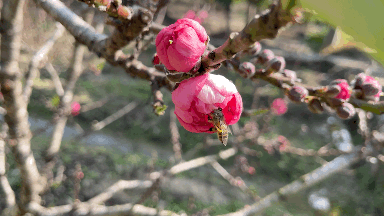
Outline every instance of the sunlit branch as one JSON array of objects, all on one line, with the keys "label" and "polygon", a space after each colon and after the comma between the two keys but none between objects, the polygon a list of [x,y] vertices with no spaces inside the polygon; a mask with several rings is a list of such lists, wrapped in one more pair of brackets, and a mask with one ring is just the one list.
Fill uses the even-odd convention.
[{"label": "sunlit branch", "polygon": [[38,72],[38,69],[41,63],[52,48],[55,43],[63,34],[65,30],[65,29],[60,23],[56,23],[56,30],[51,38],[36,52],[32,59],[27,72],[25,86],[24,85],[23,95],[25,100],[28,101],[32,92],[33,82]]},{"label": "sunlit branch", "polygon": [[354,152],[350,154],[341,155],[328,163],[313,171],[309,173],[304,175],[298,179],[263,198],[259,201],[248,207],[243,208],[238,211],[225,215],[228,216],[235,216],[240,215],[244,216],[259,213],[266,208],[272,205],[273,203],[285,200],[289,195],[295,194],[324,180],[334,174],[342,171],[360,160],[365,156],[363,155],[368,155],[372,152],[368,148],[364,148],[362,153],[357,147]]}]

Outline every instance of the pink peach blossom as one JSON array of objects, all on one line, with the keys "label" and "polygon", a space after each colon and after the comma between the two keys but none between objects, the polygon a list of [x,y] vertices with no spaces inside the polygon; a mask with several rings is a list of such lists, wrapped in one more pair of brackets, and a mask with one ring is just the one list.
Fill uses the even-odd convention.
[{"label": "pink peach blossom", "polygon": [[196,15],[195,11],[191,10],[189,10],[184,14],[183,18],[185,18],[194,19]]},{"label": "pink peach blossom", "polygon": [[351,94],[349,87],[349,86],[348,82],[344,79],[337,79],[332,82],[336,84],[339,86],[341,90],[339,94],[335,96],[335,98],[340,99],[348,100],[350,98]]},{"label": "pink peach blossom", "polygon": [[204,52],[206,48],[206,43],[208,39],[208,36],[204,28],[197,22],[191,19],[185,18],[177,20],[177,22],[163,29],[159,33],[156,38],[156,49],[160,60],[168,70],[173,70],[181,72],[187,72],[191,70],[199,60],[201,56]]},{"label": "pink peach blossom", "polygon": [[377,80],[370,76],[366,76],[365,79],[363,86],[363,91],[365,90],[364,85],[365,84],[370,84],[372,89],[376,89],[376,91],[378,90],[377,94],[374,95],[370,97],[368,95],[368,98],[372,99],[377,102],[380,98],[380,94],[382,93],[382,87]]},{"label": "pink peach blossom", "polygon": [[81,106],[78,102],[74,101],[71,105],[71,112],[72,116],[77,116],[80,112]]},{"label": "pink peach blossom", "polygon": [[235,124],[239,120],[242,110],[243,105],[241,96],[238,92],[234,84],[223,76],[208,73],[203,75],[188,79],[181,82],[177,89],[172,92],[172,100],[175,105],[175,113],[181,124],[187,131],[198,133],[214,133],[209,129],[213,127],[212,123],[208,122],[208,115],[215,109],[222,108],[226,123],[229,125]]},{"label": "pink peach blossom", "polygon": [[287,112],[287,105],[285,101],[283,100],[285,99],[280,98],[276,98],[272,103],[271,108],[272,112],[276,115],[281,115]]}]

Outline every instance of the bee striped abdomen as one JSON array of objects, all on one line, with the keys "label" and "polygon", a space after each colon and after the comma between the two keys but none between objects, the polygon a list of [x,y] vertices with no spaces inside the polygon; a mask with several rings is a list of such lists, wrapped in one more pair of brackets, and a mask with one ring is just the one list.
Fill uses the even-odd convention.
[{"label": "bee striped abdomen", "polygon": [[225,119],[221,108],[219,108],[214,110],[213,110],[211,114],[209,115],[208,116],[208,121],[212,123],[214,127],[213,128],[212,127],[210,131],[215,131],[217,134],[219,140],[226,146],[228,141],[228,136],[229,128],[225,121]]}]

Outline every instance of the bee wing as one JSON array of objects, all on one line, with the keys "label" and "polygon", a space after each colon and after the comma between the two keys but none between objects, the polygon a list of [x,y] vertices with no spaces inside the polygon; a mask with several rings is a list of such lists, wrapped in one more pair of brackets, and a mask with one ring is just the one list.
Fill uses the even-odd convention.
[{"label": "bee wing", "polygon": [[232,133],[229,126],[227,126],[228,130],[228,133],[232,134]]}]

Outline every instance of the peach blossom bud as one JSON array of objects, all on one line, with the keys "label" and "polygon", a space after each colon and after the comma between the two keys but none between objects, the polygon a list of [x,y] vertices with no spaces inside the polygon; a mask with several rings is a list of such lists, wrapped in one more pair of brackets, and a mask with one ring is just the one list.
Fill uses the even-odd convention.
[{"label": "peach blossom bud", "polygon": [[325,96],[328,97],[335,97],[340,94],[341,90],[341,87],[337,85],[329,85],[331,86],[327,86],[325,92]]},{"label": "peach blossom bud", "polygon": [[280,98],[276,98],[272,103],[271,107],[271,111],[276,115],[282,115],[286,113],[288,108],[286,103],[284,99]]},{"label": "peach blossom bud", "polygon": [[244,62],[240,65],[239,69],[240,75],[245,78],[247,78],[252,77],[255,73],[255,67],[252,63],[248,62]]},{"label": "peach blossom bud", "polygon": [[80,171],[81,172],[77,172],[76,174],[76,178],[80,180],[84,178],[84,173]]},{"label": "peach blossom bud", "polygon": [[131,19],[132,17],[133,12],[132,9],[122,5],[120,5],[117,10],[117,12],[118,16],[123,18],[126,19]]},{"label": "peach blossom bud", "polygon": [[273,52],[271,50],[267,49],[264,50],[259,54],[258,59],[258,63],[263,64],[261,65],[265,65],[268,62],[270,61],[275,57]]},{"label": "peach blossom bud", "polygon": [[336,108],[342,105],[344,101],[343,99],[335,98],[327,98],[327,104],[332,108]]},{"label": "peach blossom bud", "polygon": [[157,54],[158,53],[155,53],[152,60],[153,65],[157,65],[160,64],[160,60]]},{"label": "peach blossom bud", "polygon": [[301,86],[293,86],[288,93],[288,97],[291,101],[295,103],[299,103],[303,102],[306,97],[307,97],[309,93],[307,89]]},{"label": "peach blossom bud", "polygon": [[282,72],[283,76],[291,79],[291,81],[293,81],[297,80],[297,76],[295,71],[290,70],[286,69],[285,68]]},{"label": "peach blossom bud", "polygon": [[278,72],[284,69],[285,67],[285,60],[284,58],[280,56],[276,56],[276,57],[269,61],[267,63],[266,73],[269,74],[276,72]]},{"label": "peach blossom bud", "polygon": [[337,115],[342,119],[349,119],[353,117],[356,113],[355,109],[353,105],[349,103],[344,103],[336,109]]},{"label": "peach blossom bud", "polygon": [[195,65],[199,61],[201,56],[205,51],[208,39],[208,36],[204,28],[197,22],[191,19],[184,18],[177,20],[177,22],[169,26],[162,29],[156,38],[156,50],[160,60],[165,66],[169,70],[173,70],[181,72],[189,72]]},{"label": "peach blossom bud", "polygon": [[111,0],[95,0],[94,2],[98,5],[107,6],[110,1]]},{"label": "peach blossom bud", "polygon": [[349,86],[348,82],[344,79],[337,79],[333,81],[332,80],[331,85],[338,85],[336,86],[340,87],[340,92],[334,97],[339,99],[348,100],[350,98],[351,94],[349,87]]},{"label": "peach blossom bud", "polygon": [[308,104],[308,109],[312,112],[316,114],[319,114],[323,112],[324,110],[324,109],[319,99],[315,98],[316,99],[312,99]]},{"label": "peach blossom bud", "polygon": [[361,88],[366,78],[366,74],[364,73],[359,73],[355,78],[353,81],[353,87],[358,89],[362,89]]},{"label": "peach blossom bud", "polygon": [[376,81],[377,82],[364,83],[362,87],[362,90],[365,96],[370,96],[377,95],[381,90],[382,86]]},{"label": "peach blossom bud", "polygon": [[254,175],[256,170],[255,169],[255,168],[251,166],[248,168],[248,172],[250,175]]},{"label": "peach blossom bud", "polygon": [[254,45],[251,46],[248,50],[249,55],[254,56],[252,55],[257,55],[261,52],[262,48],[261,44],[259,42],[255,42]]},{"label": "peach blossom bud", "polygon": [[73,116],[77,116],[80,112],[81,106],[78,102],[74,101],[71,105],[71,115]]}]

